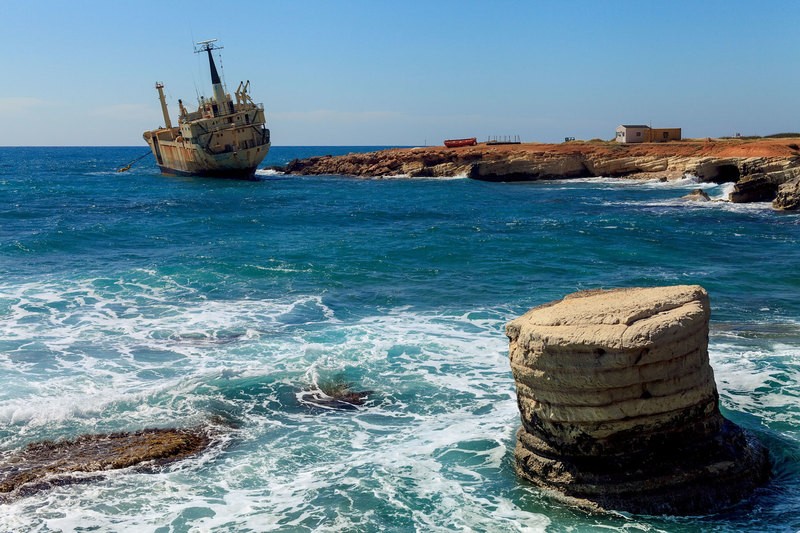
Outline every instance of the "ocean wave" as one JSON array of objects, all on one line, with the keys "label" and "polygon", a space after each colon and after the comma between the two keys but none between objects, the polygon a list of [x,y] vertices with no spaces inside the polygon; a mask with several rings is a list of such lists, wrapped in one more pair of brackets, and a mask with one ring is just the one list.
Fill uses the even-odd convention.
[{"label": "ocean wave", "polygon": [[708,188],[715,187],[717,184],[701,182],[696,176],[687,175],[676,179],[665,179],[655,178],[647,179],[624,177],[610,177],[606,176],[579,178],[568,178],[552,180],[547,180],[543,183],[608,185],[618,187],[674,188]]},{"label": "ocean wave", "polygon": [[[709,354],[719,388],[722,405],[734,412],[750,414],[777,427],[795,428],[800,421],[800,404],[797,400],[800,396],[800,359],[796,347],[800,341],[797,324],[787,324],[783,326],[772,324],[764,326],[757,324],[717,325],[713,326],[709,347]],[[745,420],[744,424],[751,424],[753,420]]]},{"label": "ocean wave", "polygon": [[606,187],[596,187],[605,190],[625,189],[666,190],[690,191],[700,189],[706,192],[715,200],[727,200],[729,194],[733,189],[735,183],[718,184],[709,182],[704,182],[695,176],[686,175],[681,178],[668,180],[660,179],[645,179],[618,177],[604,177],[576,178],[556,180],[549,180],[545,182],[538,182],[548,184],[553,183],[561,185],[562,189],[571,189],[575,187],[563,187],[578,184],[601,186]]},{"label": "ocean wave", "polygon": [[381,175],[371,176],[368,178],[373,179],[379,179],[377,180],[386,179],[384,180],[410,179],[410,176],[408,174],[404,174],[400,173],[402,174],[385,175]]},{"label": "ocean wave", "polygon": [[255,175],[260,176],[282,176],[287,175],[283,172],[279,171],[275,169],[258,169],[255,171]]},{"label": "ocean wave", "polygon": [[461,173],[453,176],[439,177],[433,179],[448,181],[449,180],[462,180],[469,179],[469,177],[467,173]]},{"label": "ocean wave", "polygon": [[626,206],[652,208],[675,208],[690,209],[713,210],[721,210],[736,213],[771,213],[775,211],[772,206],[772,202],[759,202],[735,203],[720,199],[726,196],[723,192],[712,197],[712,201],[688,201],[679,197],[656,200],[636,200],[614,201],[602,201],[600,205],[607,206]]},{"label": "ocean wave", "polygon": [[371,176],[370,179],[381,180],[412,180],[416,182],[425,181],[444,181],[463,180],[468,179],[467,174],[460,174],[453,176],[420,176],[412,177],[407,174],[396,174],[392,175]]},{"label": "ocean wave", "polygon": [[714,200],[729,201],[730,197],[730,194],[734,191],[736,184],[731,182],[732,183],[726,183],[718,186],[716,193],[714,196],[709,195],[713,201]]},{"label": "ocean wave", "polygon": [[[451,524],[453,515],[498,530],[514,530],[520,521],[537,527],[550,523],[543,515],[520,510],[508,495],[482,496],[473,491],[498,475],[513,481],[513,472],[507,460],[518,417],[502,328],[506,315],[493,309],[459,314],[413,312],[405,307],[346,323],[327,316],[322,328],[305,328],[286,335],[256,335],[243,342],[194,351],[180,361],[180,373],[148,383],[123,377],[175,363],[163,358],[158,365],[137,357],[134,345],[125,367],[110,366],[88,354],[60,377],[27,375],[42,386],[33,402],[24,409],[20,399],[0,400],[0,418],[16,425],[28,439],[40,435],[67,434],[89,428],[142,426],[147,422],[192,421],[218,412],[235,418],[238,426],[231,453],[224,453],[215,461],[168,470],[144,480],[138,474],[110,475],[106,483],[59,488],[10,504],[2,523],[7,526],[35,507],[59,510],[60,518],[48,526],[71,524],[71,509],[82,509],[81,524],[104,526],[151,527],[179,519],[189,501],[204,512],[190,520],[194,527],[263,527],[268,523],[311,528],[320,512],[332,514],[330,523],[352,527],[378,528],[386,511],[405,517],[410,528],[435,529]],[[358,387],[375,391],[366,407],[357,411],[317,413],[297,400],[296,391],[330,375],[357,382]],[[111,333],[103,315],[90,314],[72,325],[95,340]],[[174,316],[150,319],[149,327],[173,328],[175,324],[196,318],[195,311],[172,309]],[[228,302],[228,318],[247,320],[259,309],[247,309],[248,302]],[[309,296],[280,304],[276,319],[317,300]],[[123,500],[129,510],[107,515],[94,502],[114,506]],[[65,294],[54,290],[46,299],[53,305]],[[432,512],[417,514],[418,505],[431,505]],[[218,321],[208,318],[204,327],[213,331]],[[107,306],[98,296],[88,307]],[[385,508],[378,517],[371,514],[377,504]],[[70,378],[85,376],[78,386],[69,383]],[[205,487],[203,497],[195,497],[197,485]],[[21,444],[18,438],[4,441],[6,446]],[[342,509],[331,501],[351,502]],[[269,454],[255,453],[254,448],[271,450]],[[259,510],[242,514],[244,506]],[[125,339],[137,331],[126,328]]]},{"label": "ocean wave", "polygon": [[[28,406],[20,397],[0,399],[0,418],[20,435],[3,439],[6,450],[38,436],[67,435],[103,428],[136,428],[156,423],[194,424],[222,417],[232,424],[227,447],[153,474],[131,472],[109,473],[105,482],[61,487],[6,505],[0,525],[36,524],[49,528],[81,527],[151,529],[178,522],[197,529],[319,529],[321,516],[329,529],[380,529],[389,515],[400,529],[444,531],[460,523],[495,531],[543,530],[551,524],[537,491],[518,484],[513,469],[512,449],[519,418],[503,326],[510,316],[508,308],[420,312],[408,307],[391,308],[359,319],[343,321],[316,295],[301,295],[273,302],[242,300],[214,302],[191,297],[167,282],[156,289],[146,283],[122,281],[112,295],[95,287],[96,279],[74,285],[32,284],[15,290],[0,286],[0,300],[26,335],[39,336],[52,324],[71,340],[61,354],[79,355],[55,373],[26,373],[26,381],[38,385]],[[792,405],[800,378],[791,345],[754,340],[725,325],[715,328],[710,351],[724,406],[739,416],[752,414],[775,423],[800,424],[798,408]],[[298,391],[330,378],[351,382],[360,390],[372,390],[364,408],[347,411],[315,409],[298,400]],[[170,352],[149,360],[140,343],[157,339]],[[221,323],[227,331],[251,332],[221,344]],[[142,379],[141,372],[175,370],[174,374]],[[113,330],[109,318],[135,321]],[[130,293],[147,293],[153,309]],[[118,350],[103,357],[95,344]],[[76,337],[88,337],[89,345],[75,344]]]}]

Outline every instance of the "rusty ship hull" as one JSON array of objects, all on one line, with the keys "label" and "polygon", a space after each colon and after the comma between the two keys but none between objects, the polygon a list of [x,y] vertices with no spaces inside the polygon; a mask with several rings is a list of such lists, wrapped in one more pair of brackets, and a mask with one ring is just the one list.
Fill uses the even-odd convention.
[{"label": "rusty ship hull", "polygon": [[[152,151],[157,165],[162,173],[172,175],[190,175],[214,177],[246,178],[253,177],[258,166],[267,155],[270,147],[269,130],[248,128],[236,129],[199,136],[195,141],[184,140],[177,128],[156,130],[143,134]],[[215,137],[220,143],[214,143]],[[207,142],[210,137],[212,143]]]}]

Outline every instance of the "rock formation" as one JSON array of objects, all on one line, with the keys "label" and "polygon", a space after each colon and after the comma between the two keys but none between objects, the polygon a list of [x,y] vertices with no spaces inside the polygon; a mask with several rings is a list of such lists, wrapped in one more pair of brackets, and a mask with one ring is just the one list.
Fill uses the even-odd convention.
[{"label": "rock formation", "polygon": [[697,188],[693,190],[688,194],[680,198],[683,200],[690,201],[706,202],[711,201],[710,196],[702,189]]},{"label": "rock formation", "polygon": [[786,182],[779,186],[777,194],[773,204],[776,209],[785,210],[795,210],[800,209],[800,177]]},{"label": "rock formation", "polygon": [[534,309],[507,324],[511,366],[516,383],[522,425],[517,435],[515,455],[518,474],[561,498],[589,508],[613,509],[646,514],[706,514],[735,504],[768,478],[769,466],[766,449],[737,426],[720,416],[718,396],[707,353],[709,309],[708,295],[699,285],[654,288],[580,292]]},{"label": "rock formation", "polygon": [[303,404],[324,409],[347,410],[357,410],[359,406],[363,406],[366,403],[373,391],[367,390],[354,390],[354,384],[340,379],[331,379],[333,380],[322,381],[314,386],[301,391],[298,396],[299,401]]},{"label": "rock formation", "polygon": [[14,497],[45,489],[51,486],[78,482],[86,479],[80,473],[99,472],[136,466],[158,466],[186,458],[205,449],[212,442],[206,432],[198,429],[148,429],[130,433],[96,434],[81,436],[73,440],[46,441],[29,444],[25,449],[0,461],[0,504]]},{"label": "rock formation", "polygon": [[[786,169],[776,170],[765,172],[755,172],[738,181],[730,195],[730,200],[737,203],[773,201],[777,199],[778,192],[784,184],[797,180],[800,176],[800,166]],[[775,208],[780,208],[776,204]]]},{"label": "rock formation", "polygon": [[739,184],[729,200],[736,202],[773,201],[780,185],[798,176],[800,172],[800,153],[791,139],[753,141],[686,141],[666,143],[628,145],[602,142],[573,142],[562,144],[483,145],[450,149],[442,147],[392,149],[369,153],[356,153],[338,157],[326,156],[292,161],[284,169],[285,173],[306,175],[333,174],[372,177],[405,175],[411,177],[442,177],[463,176],[486,181],[524,181],[588,177],[666,178],[676,179],[686,175],[696,176],[702,181],[718,183],[733,182]]}]

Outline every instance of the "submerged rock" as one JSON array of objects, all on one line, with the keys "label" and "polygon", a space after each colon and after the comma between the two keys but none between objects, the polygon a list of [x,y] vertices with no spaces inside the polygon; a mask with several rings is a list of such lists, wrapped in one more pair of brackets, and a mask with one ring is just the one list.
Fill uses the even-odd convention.
[{"label": "submerged rock", "polygon": [[709,308],[708,294],[699,286],[669,287],[580,292],[536,308],[506,325],[510,344],[510,362],[515,379],[522,422],[515,451],[517,474],[563,499],[588,508],[611,509],[648,514],[707,514],[737,503],[769,478],[767,450],[747,433],[721,416],[718,406],[718,395],[707,353]]},{"label": "submerged rock", "polygon": [[356,410],[360,406],[364,405],[373,391],[359,391],[353,390],[353,384],[345,381],[335,380],[327,382],[322,382],[317,387],[311,388],[301,391],[298,396],[299,402],[309,405],[326,409],[349,410]]},{"label": "submerged rock", "polygon": [[693,190],[688,194],[680,198],[683,200],[692,201],[706,202],[711,201],[710,196],[702,189],[697,188]]},{"label": "submerged rock", "polygon": [[74,483],[86,480],[85,473],[99,472],[136,466],[152,468],[183,459],[198,453],[209,446],[211,439],[205,431],[198,429],[145,429],[138,432],[83,435],[73,440],[45,441],[30,444],[19,452],[0,461],[0,503],[10,500],[14,496],[24,495],[58,485]]}]

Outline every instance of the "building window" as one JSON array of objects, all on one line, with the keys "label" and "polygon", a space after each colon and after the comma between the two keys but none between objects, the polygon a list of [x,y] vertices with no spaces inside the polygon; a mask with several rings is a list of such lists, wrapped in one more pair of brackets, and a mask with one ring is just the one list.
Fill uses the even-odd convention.
[{"label": "building window", "polygon": [[641,136],[641,132],[636,132],[636,136],[639,137]]}]

